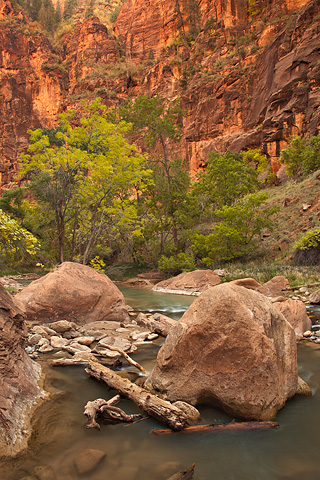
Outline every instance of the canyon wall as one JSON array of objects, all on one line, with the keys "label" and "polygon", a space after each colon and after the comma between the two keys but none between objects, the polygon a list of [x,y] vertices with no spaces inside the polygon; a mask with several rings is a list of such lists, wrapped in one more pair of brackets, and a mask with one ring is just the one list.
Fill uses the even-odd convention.
[{"label": "canyon wall", "polygon": [[177,5],[183,10],[190,0],[127,0],[123,5],[112,33],[95,17],[84,18],[61,37],[59,50],[55,51],[48,40],[27,20],[21,21],[18,12],[14,12],[9,0],[0,0],[0,184],[7,184],[13,177],[18,156],[26,148],[28,140],[27,129],[54,126],[59,112],[71,108],[80,108],[80,101],[85,99],[89,101],[98,96],[109,106],[121,103],[129,96],[158,94],[168,102],[180,97],[185,112],[179,156],[187,158],[192,173],[205,166],[209,152],[258,148],[268,154],[274,171],[279,169],[279,153],[293,134],[305,135],[318,133],[320,97],[319,39],[320,35],[320,0],[287,0],[279,4],[273,0],[259,0],[248,3],[244,0],[199,0],[198,31],[194,39],[187,36],[191,20],[184,23],[185,37],[177,15]]}]

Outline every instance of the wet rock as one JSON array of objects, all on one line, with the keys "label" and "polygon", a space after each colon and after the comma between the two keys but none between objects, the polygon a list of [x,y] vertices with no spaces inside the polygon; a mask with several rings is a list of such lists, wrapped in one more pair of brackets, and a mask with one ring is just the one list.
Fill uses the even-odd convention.
[{"label": "wet rock", "polygon": [[198,294],[204,291],[213,286],[217,285],[221,283],[220,277],[211,270],[194,270],[196,271],[183,273],[175,277],[163,281],[158,283],[153,289],[155,291],[162,291],[170,293],[177,293],[177,292],[191,295],[194,294]]},{"label": "wet rock", "polygon": [[305,338],[308,338],[312,336],[312,331],[308,330],[304,332],[303,335]]},{"label": "wet rock", "polygon": [[280,302],[275,302],[274,306],[282,313],[293,328],[297,336],[302,336],[305,331],[310,329],[312,325],[311,319],[307,316],[307,310],[305,304],[301,301],[297,301],[290,299]]},{"label": "wet rock", "polygon": [[57,478],[54,471],[52,467],[47,465],[43,465],[34,468],[34,473],[37,479],[40,480],[57,480]]},{"label": "wet rock", "polygon": [[73,459],[76,470],[79,475],[83,475],[93,471],[102,461],[106,456],[105,452],[99,450],[91,449],[86,449],[77,454]]},{"label": "wet rock", "polygon": [[129,341],[121,337],[109,336],[105,336],[98,342],[97,346],[105,348],[109,345],[115,347],[113,348],[118,348],[126,352],[132,351],[132,343]]},{"label": "wet rock", "polygon": [[124,297],[120,291],[106,275],[100,274],[90,267],[71,262],[64,262],[52,272],[33,282],[18,294],[17,298],[29,320],[41,322],[47,322],[50,317],[56,320],[67,320],[79,323],[86,323],[94,321],[113,320],[128,322],[129,316],[125,306]]},{"label": "wet rock", "polygon": [[309,298],[309,302],[312,304],[320,304],[320,289],[316,291],[311,294]]},{"label": "wet rock", "polygon": [[310,388],[306,382],[300,377],[298,377],[298,386],[296,394],[301,395],[311,396],[312,394],[312,392]]},{"label": "wet rock", "polygon": [[286,400],[295,394],[298,386],[297,363],[297,347],[294,331],[284,317],[266,297],[257,292],[236,285],[224,284],[210,289],[195,300],[182,317],[170,330],[164,344],[158,354],[155,367],[146,381],[146,388],[151,388],[162,393],[171,401],[181,400],[193,405],[203,403],[221,406],[226,412],[236,417],[259,420],[268,420],[273,419],[277,411],[284,406]]},{"label": "wet rock", "polygon": [[41,353],[50,353],[54,351],[54,348],[48,343],[46,344],[45,344],[39,347],[38,352]]},{"label": "wet rock", "polygon": [[83,337],[79,337],[77,341],[78,343],[82,345],[89,346],[95,341],[95,337],[93,336],[85,336]]}]

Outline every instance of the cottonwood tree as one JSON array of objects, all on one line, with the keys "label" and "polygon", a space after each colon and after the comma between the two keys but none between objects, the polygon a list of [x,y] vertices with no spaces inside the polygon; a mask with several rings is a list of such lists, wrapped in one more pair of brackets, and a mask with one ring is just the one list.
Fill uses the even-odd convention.
[{"label": "cottonwood tree", "polygon": [[54,217],[54,230],[58,240],[57,259],[62,263],[66,257],[73,259],[76,254],[86,263],[94,246],[111,225],[116,228],[116,219],[120,211],[129,217],[136,207],[137,192],[143,192],[150,181],[150,171],[146,168],[144,157],[138,153],[136,147],[128,143],[124,136],[131,129],[130,125],[123,121],[116,124],[111,122],[106,113],[106,108],[98,99],[85,108],[85,114],[80,120],[80,125],[74,127],[71,123],[75,115],[73,111],[61,115],[54,137],[50,143],[49,136],[39,129],[30,133],[29,153],[21,158],[21,168],[20,173],[28,178],[28,185],[39,205]]}]

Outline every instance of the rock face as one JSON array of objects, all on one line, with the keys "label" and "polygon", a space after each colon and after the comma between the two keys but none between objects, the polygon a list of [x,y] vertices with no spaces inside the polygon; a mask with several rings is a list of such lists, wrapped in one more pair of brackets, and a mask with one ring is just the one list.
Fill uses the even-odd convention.
[{"label": "rock face", "polygon": [[5,455],[14,455],[27,446],[27,441],[30,434],[29,422],[30,408],[41,392],[37,384],[40,374],[40,367],[27,356],[24,349],[25,345],[26,331],[23,315],[8,292],[0,284],[0,456]]},{"label": "rock face", "polygon": [[235,285],[223,284],[210,289],[202,294],[189,308],[180,320],[171,329],[165,342],[158,355],[156,364],[147,382],[148,387],[164,393],[170,401],[182,400],[192,404],[206,403],[220,406],[232,416],[260,420],[271,420],[288,399],[296,393],[298,386],[296,341],[294,331],[281,313],[262,294]]},{"label": "rock face", "polygon": [[98,273],[90,267],[71,262],[65,262],[52,272],[33,282],[16,296],[28,319],[46,323],[55,320],[71,320],[77,323],[85,323],[104,320],[129,321],[129,316],[125,307],[123,295],[108,277]]},{"label": "rock face", "polygon": [[164,291],[168,293],[177,293],[189,295],[196,295],[203,292],[209,288],[221,283],[220,277],[211,270],[196,270],[192,272],[186,272],[179,275],[175,277],[160,282],[154,286],[152,290],[157,291]]},{"label": "rock face", "polygon": [[274,305],[284,316],[290,324],[294,330],[297,337],[302,336],[305,331],[311,329],[312,323],[310,319],[307,314],[306,306],[302,301],[289,299],[282,302],[275,302]]}]

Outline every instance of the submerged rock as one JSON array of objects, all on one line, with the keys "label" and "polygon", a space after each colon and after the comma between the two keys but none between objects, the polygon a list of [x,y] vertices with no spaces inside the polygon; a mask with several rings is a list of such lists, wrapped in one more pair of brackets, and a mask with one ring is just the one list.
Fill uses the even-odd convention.
[{"label": "submerged rock", "polygon": [[220,277],[215,273],[211,270],[194,270],[196,271],[182,273],[179,275],[164,281],[158,283],[153,289],[155,291],[161,291],[169,293],[177,293],[189,295],[198,295],[209,288],[221,283]]},{"label": "submerged rock", "polygon": [[99,450],[91,449],[86,449],[77,454],[74,458],[74,464],[77,471],[79,475],[83,475],[88,473],[94,470],[98,465],[106,456],[105,452]]},{"label": "submerged rock", "polygon": [[30,408],[42,392],[37,383],[40,376],[40,366],[31,360],[25,351],[26,329],[22,312],[17,306],[13,297],[0,285],[0,455],[14,455],[27,446],[27,441],[30,435]]},{"label": "submerged rock", "polygon": [[28,320],[46,323],[52,320],[70,320],[78,324],[106,320],[115,320],[123,322],[129,321],[129,316],[126,309],[123,295],[107,276],[100,274],[90,267],[71,262],[65,262],[52,272],[33,282],[29,285],[15,297],[19,302],[26,315]]},{"label": "submerged rock", "polygon": [[232,416],[258,420],[270,420],[296,392],[298,387],[296,338],[292,328],[281,313],[272,304],[268,299],[259,293],[236,285],[224,284],[210,289],[197,298],[176,325],[172,326],[164,344],[159,352],[156,364],[146,383],[147,387],[163,393],[171,401],[181,400],[193,404],[205,403],[220,406]]}]

